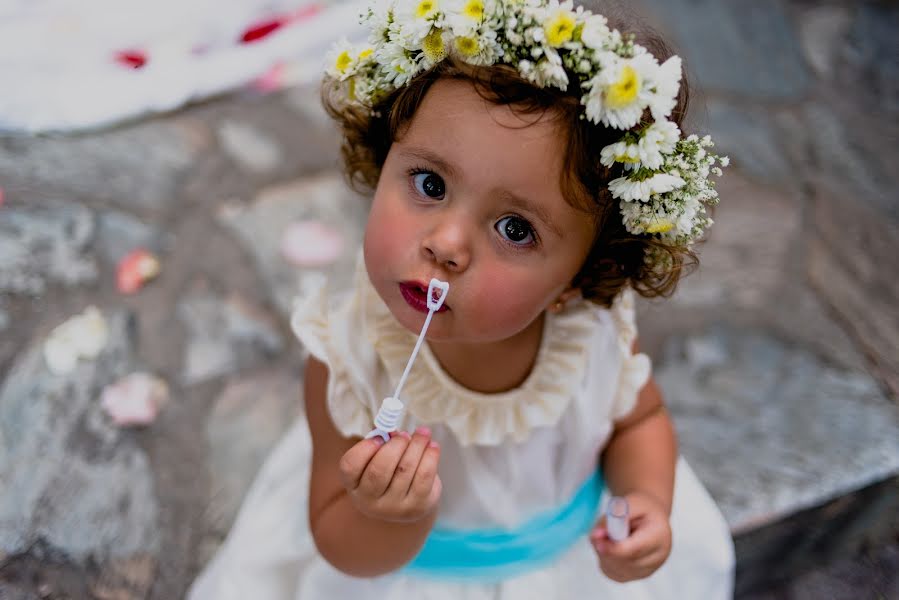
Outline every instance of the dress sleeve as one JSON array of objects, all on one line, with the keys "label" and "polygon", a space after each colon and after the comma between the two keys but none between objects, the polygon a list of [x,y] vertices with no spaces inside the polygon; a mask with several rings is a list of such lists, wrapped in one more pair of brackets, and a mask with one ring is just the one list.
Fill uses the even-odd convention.
[{"label": "dress sleeve", "polygon": [[365,368],[354,353],[352,345],[341,339],[346,330],[349,303],[343,302],[335,305],[331,302],[326,286],[321,286],[295,301],[291,321],[291,329],[310,354],[328,367],[327,406],[332,422],[344,437],[362,437],[373,428],[372,399],[374,395],[369,378],[365,376]]},{"label": "dress sleeve", "polygon": [[619,351],[621,355],[621,371],[617,388],[613,402],[612,415],[613,420],[621,419],[632,411],[636,403],[638,393],[647,382],[651,372],[651,361],[645,353],[633,353],[633,344],[637,337],[636,316],[633,290],[627,287],[619,295],[612,306],[611,313],[617,329],[617,340]]}]

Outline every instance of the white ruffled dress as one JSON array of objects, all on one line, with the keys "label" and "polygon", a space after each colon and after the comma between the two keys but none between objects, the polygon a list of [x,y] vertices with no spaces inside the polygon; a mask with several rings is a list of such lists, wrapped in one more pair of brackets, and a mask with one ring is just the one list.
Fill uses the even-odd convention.
[{"label": "white ruffled dress", "polygon": [[[612,432],[613,421],[628,414],[651,370],[647,356],[630,352],[636,333],[632,292],[624,292],[610,310],[585,303],[547,317],[537,361],[523,385],[504,393],[484,394],[465,389],[447,375],[425,343],[404,387],[406,431],[420,424],[429,426],[442,449],[439,474],[444,484],[437,524],[445,528],[513,528],[566,503],[597,468],[597,458]],[[713,600],[731,598],[734,560],[730,531],[715,504],[684,460],[678,462],[672,515],[673,549],[668,561],[650,578],[625,584],[610,581],[599,569],[596,555],[585,535],[552,563],[501,581],[477,582],[435,579],[401,571],[372,579],[353,578],[338,571],[317,553],[307,522],[307,498],[311,444],[306,421],[299,419],[268,458],[248,494],[225,544],[190,589],[189,600],[317,600],[368,597],[383,600],[539,600],[565,598]],[[329,366],[328,407],[334,424],[347,437],[367,434],[383,398],[391,395],[415,344],[416,335],[400,327],[359,268],[354,289],[336,298],[323,289],[299,302],[292,320],[293,329],[311,354]]]}]

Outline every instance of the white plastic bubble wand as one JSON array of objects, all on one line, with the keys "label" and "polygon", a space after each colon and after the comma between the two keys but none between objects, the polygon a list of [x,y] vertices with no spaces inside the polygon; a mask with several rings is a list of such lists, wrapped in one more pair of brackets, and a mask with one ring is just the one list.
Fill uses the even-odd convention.
[{"label": "white plastic bubble wand", "polygon": [[617,542],[626,539],[629,535],[630,531],[629,524],[629,505],[625,497],[613,496],[610,500],[606,509],[606,528],[610,539]]},{"label": "white plastic bubble wand", "polygon": [[374,421],[375,429],[365,436],[365,440],[380,435],[385,441],[389,441],[389,434],[397,429],[404,407],[400,397],[400,393],[419,351],[434,313],[442,307],[448,294],[449,284],[432,277],[428,287],[427,298],[428,314],[413,350],[393,396],[384,399]]}]

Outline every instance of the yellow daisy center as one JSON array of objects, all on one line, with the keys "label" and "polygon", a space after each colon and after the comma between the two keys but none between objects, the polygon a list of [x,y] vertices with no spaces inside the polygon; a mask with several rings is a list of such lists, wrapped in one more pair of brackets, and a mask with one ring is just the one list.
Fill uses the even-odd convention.
[{"label": "yellow daisy center", "polygon": [[653,223],[648,225],[645,230],[646,232],[651,234],[660,233],[664,233],[670,230],[674,227],[673,223],[666,221],[657,221]]},{"label": "yellow daisy center", "polygon": [[641,87],[641,82],[640,77],[636,70],[629,65],[623,65],[619,79],[610,86],[606,93],[606,101],[609,107],[613,109],[619,109],[628,106],[636,99]]},{"label": "yellow daisy center", "polygon": [[338,56],[335,63],[335,67],[338,72],[343,73],[345,72],[352,62],[352,58],[348,51],[342,51]]},{"label": "yellow daisy center", "polygon": [[434,63],[439,62],[445,58],[447,54],[446,48],[441,30],[437,29],[433,29],[424,39],[422,45],[422,50],[427,58]]},{"label": "yellow daisy center", "polygon": [[615,162],[622,163],[639,163],[640,161],[639,157],[634,157],[630,155],[625,154],[615,155]]},{"label": "yellow daisy center", "polygon": [[455,48],[463,55],[469,57],[475,56],[479,51],[479,45],[477,40],[471,37],[462,36],[455,39]]},{"label": "yellow daisy center", "polygon": [[415,12],[416,17],[421,18],[427,18],[433,15],[437,8],[437,4],[436,0],[422,0],[417,6]]},{"label": "yellow daisy center", "polygon": [[565,11],[559,11],[545,24],[544,29],[547,41],[551,47],[559,47],[572,39],[575,27],[575,20],[573,15]]},{"label": "yellow daisy center", "polygon": [[482,0],[469,0],[463,8],[463,14],[475,21],[479,21],[483,18],[484,10],[484,5]]},{"label": "yellow daisy center", "polygon": [[358,58],[361,60],[369,56],[373,53],[373,49],[372,48],[368,48],[362,51],[361,51]]}]

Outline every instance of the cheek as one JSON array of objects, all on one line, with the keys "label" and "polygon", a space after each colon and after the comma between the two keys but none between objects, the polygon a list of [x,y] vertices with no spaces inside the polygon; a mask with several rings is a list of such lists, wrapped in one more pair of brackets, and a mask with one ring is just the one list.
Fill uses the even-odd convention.
[{"label": "cheek", "polygon": [[483,325],[485,331],[489,329],[500,332],[505,336],[510,336],[522,330],[534,320],[550,302],[554,300],[565,288],[564,284],[555,285],[535,279],[532,274],[507,271],[500,276],[489,276],[481,277],[477,287],[473,290],[472,305],[478,307],[476,321]]},{"label": "cheek", "polygon": [[408,255],[413,243],[412,234],[412,224],[407,214],[403,211],[392,207],[393,204],[383,197],[376,196],[366,224],[364,240],[364,251],[368,262],[379,266],[393,263],[398,257]]}]

